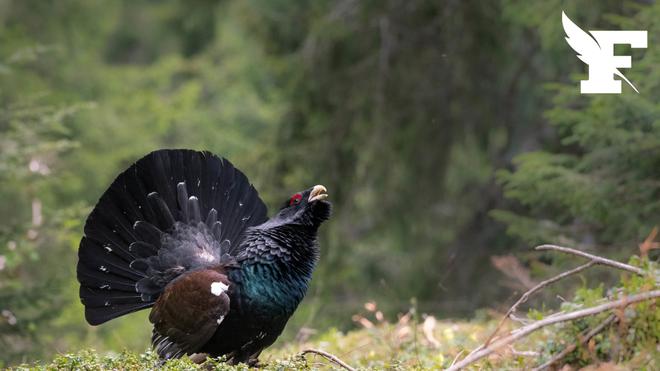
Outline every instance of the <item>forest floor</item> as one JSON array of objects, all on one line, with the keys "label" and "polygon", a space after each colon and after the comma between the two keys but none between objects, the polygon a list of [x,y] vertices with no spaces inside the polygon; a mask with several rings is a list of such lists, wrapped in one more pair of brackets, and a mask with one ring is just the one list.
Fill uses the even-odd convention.
[{"label": "forest floor", "polygon": [[[627,370],[660,371],[660,268],[656,262],[634,256],[626,264],[567,248],[547,245],[551,248],[588,258],[589,262],[538,283],[523,294],[506,313],[482,310],[472,321],[439,320],[429,315],[419,315],[414,308],[388,321],[373,301],[365,303],[362,313],[351,317],[359,329],[344,333],[333,329],[320,333],[303,327],[294,341],[279,343],[263,352],[260,358],[260,368],[266,370],[318,370],[331,369],[358,370],[457,370],[461,367],[472,370],[529,370],[554,368],[563,371],[579,370],[600,371]],[[209,359],[200,366],[185,358],[161,363],[154,352],[101,354],[91,350],[83,350],[77,353],[57,355],[54,360],[15,367],[16,370],[139,370],[152,369],[175,370],[249,370],[247,365],[229,366],[220,359]],[[527,310],[526,315],[516,309],[531,295],[562,279],[579,273],[596,264],[613,267],[626,272],[617,284],[606,289],[602,283],[595,287],[580,286],[554,310]]]},{"label": "forest floor", "polygon": [[[378,312],[374,312],[374,318],[370,320],[364,317],[354,318],[364,328],[345,333],[333,330],[314,336],[309,340],[293,342],[266,350],[259,359],[264,370],[310,370],[343,369],[317,353],[300,354],[307,349],[321,350],[332,354],[355,369],[366,370],[433,370],[444,369],[452,365],[456,359],[462,359],[473,349],[483,343],[497,325],[498,320],[450,321],[437,321],[432,317],[421,318],[417,321],[411,320],[412,315],[401,316],[397,324],[378,319]],[[246,365],[228,366],[220,361],[209,360],[203,368],[186,359],[170,361],[161,366],[152,351],[141,354],[129,352],[117,354],[101,355],[91,349],[74,354],[59,355],[49,363],[39,363],[17,367],[17,370],[138,370],[146,369],[185,370],[197,369],[208,370],[249,370]],[[554,343],[556,328],[548,327],[532,334],[514,345],[481,360],[468,368],[484,370],[508,370],[531,369],[550,359],[548,348],[561,349],[568,345]],[[656,344],[636,353],[624,363],[598,363],[596,355],[589,361],[590,346],[579,347],[577,351],[584,354],[579,357],[567,357],[567,361],[573,360],[573,366],[562,365],[561,370],[660,370],[660,347]]]}]

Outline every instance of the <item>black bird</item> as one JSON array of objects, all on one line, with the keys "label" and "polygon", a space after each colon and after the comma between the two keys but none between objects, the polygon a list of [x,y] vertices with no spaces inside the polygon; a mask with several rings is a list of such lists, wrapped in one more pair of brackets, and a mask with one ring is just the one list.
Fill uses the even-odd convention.
[{"label": "black bird", "polygon": [[261,351],[276,340],[305,294],[319,255],[317,231],[321,223],[329,218],[331,209],[325,187],[317,185],[290,197],[276,215],[268,220],[266,207],[244,174],[227,161],[210,153],[190,150],[159,150],[146,155],[118,176],[100,199],[86,221],[80,246],[77,273],[86,320],[94,326],[117,317],[153,306],[149,318],[153,326],[152,345],[162,359],[169,359],[199,353],[215,357],[225,355],[231,364],[241,362],[255,364]]}]

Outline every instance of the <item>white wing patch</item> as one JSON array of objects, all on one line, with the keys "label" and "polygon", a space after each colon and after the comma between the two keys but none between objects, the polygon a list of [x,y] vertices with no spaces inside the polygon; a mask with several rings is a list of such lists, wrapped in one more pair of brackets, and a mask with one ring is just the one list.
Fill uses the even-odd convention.
[{"label": "white wing patch", "polygon": [[223,316],[219,316],[221,317],[216,320],[216,321],[218,325],[221,324],[225,317]]},{"label": "white wing patch", "polygon": [[219,296],[227,290],[229,286],[223,283],[223,282],[217,281],[219,282],[212,282],[210,288],[211,293],[216,296]]}]

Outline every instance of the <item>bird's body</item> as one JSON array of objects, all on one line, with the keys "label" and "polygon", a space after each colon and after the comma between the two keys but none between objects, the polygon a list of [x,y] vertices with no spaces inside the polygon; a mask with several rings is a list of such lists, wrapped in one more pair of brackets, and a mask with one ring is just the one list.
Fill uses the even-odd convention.
[{"label": "bird's body", "polygon": [[214,356],[225,355],[232,362],[254,362],[261,351],[275,341],[305,294],[319,255],[316,237],[318,227],[330,215],[330,204],[325,201],[325,187],[318,186],[294,195],[274,217],[267,220],[265,207],[243,174],[226,161],[206,152],[183,150],[161,150],[147,155],[119,176],[101,198],[87,221],[79,253],[78,276],[81,283],[81,299],[86,308],[86,320],[95,325],[130,312],[153,306],[149,319],[154,325],[152,344],[161,357],[167,359],[195,353],[204,353]]}]

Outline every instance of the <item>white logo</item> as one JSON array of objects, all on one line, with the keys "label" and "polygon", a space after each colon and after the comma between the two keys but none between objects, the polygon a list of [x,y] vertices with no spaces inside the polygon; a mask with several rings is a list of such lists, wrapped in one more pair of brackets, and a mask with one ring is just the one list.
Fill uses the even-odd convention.
[{"label": "white logo", "polygon": [[637,89],[617,68],[631,68],[631,56],[614,56],[614,44],[628,44],[633,48],[647,48],[647,31],[589,31],[591,36],[574,23],[562,11],[562,22],[564,30],[567,36],[566,41],[578,54],[578,58],[589,66],[589,79],[581,81],[581,94],[608,93],[621,94],[621,81],[613,79],[615,74],[627,83],[638,93]]}]

